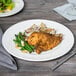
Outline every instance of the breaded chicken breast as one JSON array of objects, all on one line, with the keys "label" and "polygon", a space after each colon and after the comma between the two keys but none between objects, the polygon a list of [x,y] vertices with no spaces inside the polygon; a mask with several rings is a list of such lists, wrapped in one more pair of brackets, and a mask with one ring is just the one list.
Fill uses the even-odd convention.
[{"label": "breaded chicken breast", "polygon": [[42,51],[46,51],[51,49],[57,46],[62,40],[62,36],[59,34],[52,34],[41,32],[33,32],[28,38],[27,40],[29,44],[35,46],[36,48],[36,53],[40,54]]}]

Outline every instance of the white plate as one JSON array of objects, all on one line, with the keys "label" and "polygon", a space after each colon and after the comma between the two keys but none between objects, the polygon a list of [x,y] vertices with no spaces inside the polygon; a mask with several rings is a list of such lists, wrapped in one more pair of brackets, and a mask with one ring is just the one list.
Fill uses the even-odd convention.
[{"label": "white plate", "polygon": [[[5,49],[12,55],[18,58],[30,61],[43,61],[52,60],[62,56],[67,53],[69,52],[72,47],[74,43],[74,37],[72,33],[68,28],[61,24],[54,21],[40,19],[36,19],[34,20],[28,20],[21,22],[20,22],[16,24],[15,24],[8,29],[4,34],[2,39],[2,43]],[[43,52],[40,54],[39,55],[35,53],[27,54],[28,53],[23,53],[19,50],[15,48],[15,43],[13,41],[14,37],[15,39],[15,34],[19,34],[17,33],[22,32],[26,29],[30,27],[30,26],[34,24],[38,25],[42,22],[44,23],[48,26],[46,27],[50,27],[56,29],[57,33],[62,33],[63,35],[63,39],[61,43],[56,47],[49,51]]]},{"label": "white plate", "polygon": [[15,8],[14,6],[13,10],[10,11],[5,13],[0,13],[0,17],[4,17],[13,15],[17,13],[22,10],[23,6],[24,8],[24,4],[23,0],[13,0],[15,3]]}]

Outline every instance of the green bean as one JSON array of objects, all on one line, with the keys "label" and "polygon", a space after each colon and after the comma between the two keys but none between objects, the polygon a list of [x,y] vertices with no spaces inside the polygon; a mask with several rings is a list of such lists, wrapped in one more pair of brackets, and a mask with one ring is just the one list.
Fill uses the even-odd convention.
[{"label": "green bean", "polygon": [[15,35],[15,39],[13,41],[17,44],[21,45],[21,41],[18,36],[19,35]]},{"label": "green bean", "polygon": [[[24,37],[26,36],[20,32],[19,32],[17,36],[15,33],[15,39],[13,41],[20,47],[22,48],[19,50],[26,50],[30,53],[34,51],[34,46],[30,45],[29,45],[27,41],[26,42]],[[25,42],[24,43],[24,45],[22,45],[21,41]]]},{"label": "green bean", "polygon": [[20,50],[26,50],[30,53],[33,51],[31,50],[25,46],[23,46],[23,48],[22,46]]},{"label": "green bean", "polygon": [[33,51],[33,50],[26,41],[24,42],[26,47],[31,51]]},{"label": "green bean", "polygon": [[25,40],[21,32],[19,32],[19,37],[21,40]]},{"label": "green bean", "polygon": [[33,50],[35,47],[31,45],[29,45]]}]

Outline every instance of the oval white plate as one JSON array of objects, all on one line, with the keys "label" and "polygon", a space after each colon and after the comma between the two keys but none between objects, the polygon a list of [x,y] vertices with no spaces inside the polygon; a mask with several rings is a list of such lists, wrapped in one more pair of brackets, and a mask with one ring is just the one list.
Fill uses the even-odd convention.
[{"label": "oval white plate", "polygon": [[15,3],[15,8],[14,6],[13,10],[10,11],[5,13],[0,13],[0,17],[4,17],[13,15],[17,13],[22,10],[23,6],[24,8],[24,4],[23,0],[13,0]]},{"label": "oval white plate", "polygon": [[[12,55],[18,58],[30,61],[45,61],[55,59],[62,56],[68,52],[69,52],[69,51],[72,47],[74,43],[74,37],[72,33],[68,28],[61,24],[54,21],[40,19],[37,19],[33,20],[28,20],[21,22],[20,22],[16,24],[15,24],[8,29],[4,34],[2,39],[2,43],[5,49]],[[35,53],[27,54],[28,53],[23,53],[19,50],[15,48],[15,43],[13,41],[14,37],[15,39],[15,34],[18,34],[19,32],[23,32],[24,30],[28,28],[32,25],[34,24],[38,25],[42,22],[44,23],[48,26],[46,27],[50,27],[56,29],[57,33],[62,33],[63,35],[63,39],[61,43],[56,47],[49,51],[43,52],[40,54],[39,55]]]}]

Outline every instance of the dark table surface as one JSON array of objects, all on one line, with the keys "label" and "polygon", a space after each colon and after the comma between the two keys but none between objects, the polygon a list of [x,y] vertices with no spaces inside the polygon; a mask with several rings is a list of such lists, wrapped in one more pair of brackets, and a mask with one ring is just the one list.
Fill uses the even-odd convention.
[{"label": "dark table surface", "polygon": [[[18,13],[15,15],[9,17],[1,18],[0,19],[0,25],[2,28],[4,32],[12,25],[18,22],[30,19],[47,19],[51,20],[56,21],[63,24],[69,28],[74,34],[75,36],[76,34],[76,21],[71,21],[71,22],[67,20],[52,10],[54,8],[64,4],[68,2],[65,0],[24,0],[25,4],[25,5],[22,11]],[[74,75],[76,76],[76,56],[72,57],[71,59],[66,62],[55,71],[53,73],[53,70],[52,72],[50,68],[59,60],[61,60],[67,56],[65,54],[65,56],[56,60],[45,62],[32,62],[26,61],[16,58],[15,58],[18,64],[19,69],[17,70],[19,71],[13,71],[4,67],[0,66],[0,76],[74,76]],[[75,45],[74,48],[75,50]]]}]

